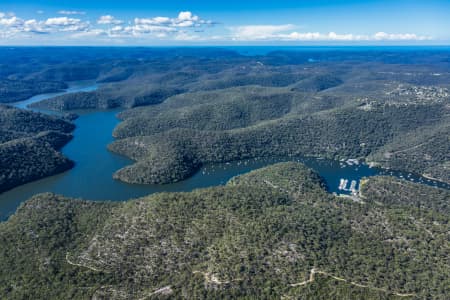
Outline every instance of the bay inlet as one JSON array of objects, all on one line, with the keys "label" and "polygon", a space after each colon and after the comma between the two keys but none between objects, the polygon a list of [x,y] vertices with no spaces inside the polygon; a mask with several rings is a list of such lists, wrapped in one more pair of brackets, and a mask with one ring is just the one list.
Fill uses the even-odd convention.
[{"label": "bay inlet", "polygon": [[[107,150],[107,145],[113,141],[112,132],[115,127],[120,121],[115,117],[120,110],[115,110],[106,110],[84,111],[78,112],[79,118],[75,120],[76,129],[73,133],[74,137],[62,150],[63,154],[75,162],[74,168],[66,172],[26,184],[0,194],[0,220],[4,220],[13,213],[22,202],[39,193],[50,192],[70,197],[94,200],[124,201],[130,199],[160,192],[170,192],[189,191],[199,188],[225,184],[230,178],[274,163],[288,161],[299,161],[318,172],[324,179],[330,192],[345,194],[351,193],[350,189],[342,189],[342,180],[349,182],[355,182],[354,188],[358,190],[360,178],[378,175],[388,175],[426,184],[448,188],[448,185],[409,173],[372,168],[364,164],[307,157],[278,157],[251,159],[203,166],[194,176],[177,183],[162,185],[132,185],[113,179],[112,174],[121,168],[133,162],[127,158],[114,154]],[[83,91],[92,91],[98,88],[95,82],[78,82],[71,84],[65,92],[38,95],[24,101],[12,104],[17,107],[27,109],[27,105],[66,93],[71,93]]]}]

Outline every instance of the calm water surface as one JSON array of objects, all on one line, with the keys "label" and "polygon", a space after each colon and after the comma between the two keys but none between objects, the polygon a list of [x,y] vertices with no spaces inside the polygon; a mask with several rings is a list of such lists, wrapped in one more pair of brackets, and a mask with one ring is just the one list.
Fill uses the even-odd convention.
[{"label": "calm water surface", "polygon": [[93,81],[87,80],[89,81],[82,81],[72,82],[69,86],[65,91],[37,95],[25,100],[13,103],[12,105],[16,107],[24,109],[28,109],[27,106],[33,103],[65,94],[69,93],[80,92],[86,92],[93,91],[97,89],[97,84]]},{"label": "calm water surface", "polygon": [[[107,150],[106,146],[113,141],[112,132],[114,128],[120,121],[115,117],[119,110],[109,110],[105,111],[81,112],[79,118],[75,121],[76,127],[73,140],[68,143],[62,150],[64,154],[75,162],[75,167],[67,172],[17,187],[0,195],[0,220],[4,220],[17,209],[21,203],[35,194],[45,192],[52,192],[71,197],[99,200],[121,201],[158,192],[179,191],[189,191],[198,188],[224,184],[232,177],[273,163],[293,160],[302,162],[317,171],[325,180],[330,192],[347,193],[338,189],[342,177],[350,181],[354,180],[359,182],[359,178],[383,174],[395,176],[418,182],[449,188],[449,185],[432,181],[425,178],[408,173],[389,171],[376,168],[370,168],[366,165],[358,164],[348,164],[344,162],[320,159],[299,157],[285,157],[245,160],[228,163],[214,164],[208,165],[199,170],[195,175],[181,182],[164,185],[131,185],[112,179],[112,174],[119,169],[131,163],[129,159],[112,153]],[[73,85],[64,93],[95,90],[97,86],[91,82],[84,82]],[[14,105],[24,108],[30,103],[53,97],[62,93],[35,96]]]}]

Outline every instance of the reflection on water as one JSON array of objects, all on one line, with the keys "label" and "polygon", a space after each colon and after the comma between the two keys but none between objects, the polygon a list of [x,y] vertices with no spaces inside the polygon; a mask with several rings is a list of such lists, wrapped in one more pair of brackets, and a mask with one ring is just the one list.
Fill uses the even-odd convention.
[{"label": "reflection on water", "polygon": [[[383,175],[390,175],[417,182],[449,188],[446,184],[434,182],[425,178],[408,173],[390,171],[377,169],[350,161],[349,163],[322,159],[299,157],[289,157],[254,159],[218,164],[211,164],[203,167],[193,176],[181,182],[164,185],[131,185],[112,179],[112,174],[119,169],[133,162],[128,159],[112,153],[107,150],[106,146],[113,141],[112,132],[119,121],[116,117],[118,110],[109,110],[105,111],[83,112],[75,122],[76,126],[73,139],[61,151],[76,163],[74,168],[64,173],[27,184],[16,188],[0,195],[0,219],[4,220],[8,216],[13,213],[20,204],[34,194],[45,192],[52,192],[71,197],[79,197],[94,200],[104,200],[121,201],[158,192],[179,191],[189,191],[198,188],[225,184],[230,178],[277,162],[288,161],[298,161],[317,171],[325,180],[330,192],[349,193],[338,189],[342,179],[355,180],[358,188],[359,179],[366,176]],[[78,89],[95,88],[91,86],[79,86]]]}]

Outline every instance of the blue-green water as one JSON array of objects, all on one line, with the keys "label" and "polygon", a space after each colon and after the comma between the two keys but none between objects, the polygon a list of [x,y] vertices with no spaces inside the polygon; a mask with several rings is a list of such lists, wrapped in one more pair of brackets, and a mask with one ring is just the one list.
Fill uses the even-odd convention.
[{"label": "blue-green water", "polygon": [[[119,169],[131,163],[129,159],[112,153],[107,150],[106,146],[113,141],[112,132],[119,121],[116,117],[118,110],[110,110],[106,111],[82,112],[75,122],[76,126],[74,137],[62,150],[64,154],[75,162],[75,167],[67,172],[23,185],[0,195],[0,220],[4,220],[17,209],[21,203],[35,194],[45,192],[53,192],[67,196],[95,200],[102,200],[121,201],[158,192],[179,191],[189,191],[198,188],[224,184],[232,177],[277,162],[294,160],[302,162],[318,172],[325,180],[330,192],[346,193],[338,189],[341,177],[350,181],[354,180],[358,182],[362,177],[386,174],[432,185],[436,185],[449,188],[445,184],[432,181],[422,177],[402,172],[393,172],[370,167],[362,164],[349,164],[342,162],[322,159],[298,157],[287,157],[256,159],[209,165],[205,166],[194,175],[186,180],[177,183],[164,185],[131,185],[113,179],[112,174]],[[93,90],[97,86],[85,83],[70,87],[69,92],[84,90]],[[27,104],[55,96],[54,94],[35,96],[34,101],[28,100]]]}]

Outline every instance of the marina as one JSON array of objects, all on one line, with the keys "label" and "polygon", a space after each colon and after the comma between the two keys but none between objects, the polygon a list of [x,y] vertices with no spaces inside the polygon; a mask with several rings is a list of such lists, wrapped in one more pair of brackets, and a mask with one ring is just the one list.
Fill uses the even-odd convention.
[{"label": "marina", "polygon": [[[69,171],[26,184],[15,188],[0,195],[0,220],[4,220],[13,213],[22,202],[39,193],[52,192],[69,197],[96,200],[121,201],[148,195],[152,193],[190,191],[194,189],[226,184],[230,178],[277,162],[298,161],[313,169],[323,178],[330,193],[349,195],[357,193],[360,179],[366,177],[380,175],[393,176],[415,182],[446,188],[450,188],[447,184],[407,172],[380,169],[363,163],[356,159],[351,159],[342,161],[325,159],[321,157],[300,157],[294,156],[257,158],[221,163],[204,165],[191,177],[176,183],[161,185],[143,185],[129,184],[113,179],[112,174],[121,168],[133,163],[130,159],[107,151],[107,145],[114,141],[112,131],[120,121],[115,117],[120,110],[79,111],[79,118],[75,120],[76,129],[73,133],[74,137],[62,150],[63,154],[75,162],[75,167]],[[71,87],[66,92],[94,90],[98,86],[91,82],[85,82]],[[39,101],[55,96],[55,94],[47,94],[33,97],[33,101],[27,100],[21,103],[29,104],[34,101]]]}]

